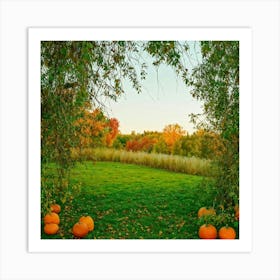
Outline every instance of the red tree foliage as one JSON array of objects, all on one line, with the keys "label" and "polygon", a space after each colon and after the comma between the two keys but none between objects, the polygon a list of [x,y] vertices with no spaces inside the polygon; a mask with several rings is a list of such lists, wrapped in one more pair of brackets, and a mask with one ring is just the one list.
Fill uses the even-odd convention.
[{"label": "red tree foliage", "polygon": [[115,118],[111,118],[109,121],[109,133],[107,133],[105,139],[106,137],[106,145],[109,147],[111,147],[113,143],[119,132],[119,121]]}]

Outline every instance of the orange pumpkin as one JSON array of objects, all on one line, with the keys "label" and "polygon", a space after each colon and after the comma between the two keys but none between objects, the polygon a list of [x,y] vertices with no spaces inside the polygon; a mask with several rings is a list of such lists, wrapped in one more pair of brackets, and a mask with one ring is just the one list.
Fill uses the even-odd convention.
[{"label": "orange pumpkin", "polygon": [[77,222],[73,227],[72,231],[74,235],[74,236],[79,237],[81,238],[86,236],[88,233],[89,232],[87,224],[83,222]]},{"label": "orange pumpkin", "polygon": [[47,214],[46,214],[44,218],[44,222],[45,224],[49,224],[53,223],[54,224],[58,224],[60,223],[60,219],[57,213],[52,212]]},{"label": "orange pumpkin", "polygon": [[198,212],[198,216],[199,218],[203,216],[206,210],[207,210],[206,207],[201,207]]},{"label": "orange pumpkin", "polygon": [[202,239],[216,239],[217,237],[217,230],[213,225],[209,224],[206,224],[202,225],[199,229],[199,237]]},{"label": "orange pumpkin", "polygon": [[56,234],[59,229],[59,226],[58,225],[53,223],[48,223],[50,224],[46,224],[44,227],[44,232],[47,234],[51,235]]},{"label": "orange pumpkin", "polygon": [[54,204],[52,205],[51,206],[51,211],[58,214],[59,212],[60,214],[61,208],[59,204]]},{"label": "orange pumpkin", "polygon": [[216,210],[215,212],[214,208],[207,209],[206,207],[201,207],[198,212],[198,216],[199,218],[206,215],[214,215],[216,214]]},{"label": "orange pumpkin", "polygon": [[90,230],[91,232],[94,228],[94,223],[93,219],[89,216],[82,216],[79,220],[79,222],[83,222],[83,223],[87,224],[89,232]]},{"label": "orange pumpkin", "polygon": [[227,227],[226,226],[222,227],[219,231],[219,238],[222,239],[235,239],[236,235],[236,234],[235,230],[231,227]]}]

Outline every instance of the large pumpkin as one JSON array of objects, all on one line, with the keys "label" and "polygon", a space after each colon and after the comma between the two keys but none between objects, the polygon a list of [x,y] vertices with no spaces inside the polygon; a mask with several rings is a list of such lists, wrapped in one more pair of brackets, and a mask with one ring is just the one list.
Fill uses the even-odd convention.
[{"label": "large pumpkin", "polygon": [[206,207],[201,207],[198,212],[198,216],[199,218],[206,215],[215,215],[216,213],[217,212],[213,209],[215,208],[211,208],[207,209]]},{"label": "large pumpkin", "polygon": [[54,205],[50,205],[52,206],[50,207],[52,212],[57,213],[57,214],[60,213],[61,209],[60,205],[58,204],[52,204]]},{"label": "large pumpkin", "polygon": [[59,229],[59,226],[58,225],[53,223],[48,223],[50,224],[46,224],[44,227],[44,232],[47,234],[51,235],[56,234]]},{"label": "large pumpkin", "polygon": [[79,237],[81,238],[86,236],[88,233],[89,232],[87,224],[83,222],[78,222],[73,226],[72,233],[75,235],[73,236]]},{"label": "large pumpkin", "polygon": [[47,214],[46,214],[44,218],[44,222],[45,224],[49,224],[53,223],[54,224],[58,224],[60,223],[60,219],[57,213],[52,212]]},{"label": "large pumpkin", "polygon": [[216,239],[217,237],[217,231],[215,227],[213,225],[209,224],[206,224],[202,225],[199,229],[199,237],[202,239]]},{"label": "large pumpkin", "polygon": [[90,230],[91,232],[94,228],[94,223],[93,219],[89,216],[82,216],[79,220],[79,222],[83,222],[83,223],[87,224],[89,232]]},{"label": "large pumpkin", "polygon": [[218,235],[219,233],[219,238],[222,239],[235,239],[236,235],[236,234],[235,230],[231,227],[227,227],[225,226],[220,229]]}]

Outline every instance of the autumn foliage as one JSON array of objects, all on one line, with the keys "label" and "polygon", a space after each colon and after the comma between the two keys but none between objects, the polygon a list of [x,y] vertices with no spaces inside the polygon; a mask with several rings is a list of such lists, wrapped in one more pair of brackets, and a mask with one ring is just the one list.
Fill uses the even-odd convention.
[{"label": "autumn foliage", "polygon": [[109,131],[106,135],[106,145],[109,147],[111,147],[113,143],[119,132],[119,121],[115,118],[111,118],[110,120],[109,118],[108,128],[109,126]]},{"label": "autumn foliage", "polygon": [[152,149],[154,144],[158,142],[158,139],[152,137],[144,136],[143,137],[139,137],[128,141],[126,143],[125,149],[129,151],[134,151],[132,152],[140,151],[151,152]]},{"label": "autumn foliage", "polygon": [[103,112],[99,109],[89,110],[87,109],[82,112],[82,116],[75,122],[75,125],[78,129],[77,138],[78,136],[80,144],[79,147],[81,148],[94,147],[99,146],[103,146],[103,145],[108,147],[112,146],[114,140],[117,136],[119,132],[119,123],[117,119],[113,118],[109,118],[105,116]]},{"label": "autumn foliage", "polygon": [[165,126],[162,132],[154,131],[145,131],[142,133],[132,133],[128,135],[118,134],[114,140],[112,147],[119,149],[124,149],[128,151],[137,152],[141,151],[143,152],[154,153],[169,154],[190,157],[196,157],[208,159],[213,159],[219,156],[223,152],[224,148],[219,135],[217,133],[200,129],[191,134],[184,131],[182,127],[177,124],[171,124]]},{"label": "autumn foliage", "polygon": [[171,151],[172,151],[173,148],[176,142],[181,139],[185,132],[180,125],[176,124],[172,124],[165,126],[165,127],[163,131],[163,137],[166,144]]}]

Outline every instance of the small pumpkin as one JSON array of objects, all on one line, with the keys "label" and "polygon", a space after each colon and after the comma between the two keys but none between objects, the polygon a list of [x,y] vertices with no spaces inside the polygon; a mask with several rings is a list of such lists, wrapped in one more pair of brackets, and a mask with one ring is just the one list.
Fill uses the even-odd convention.
[{"label": "small pumpkin", "polygon": [[207,209],[206,207],[201,207],[198,212],[198,216],[199,218],[206,215],[215,215],[216,213],[217,212],[213,209],[215,208],[211,208]]},{"label": "small pumpkin", "polygon": [[85,237],[88,233],[89,232],[87,224],[83,222],[77,222],[73,227],[72,232],[74,235],[75,236],[80,238]]},{"label": "small pumpkin", "polygon": [[236,234],[235,230],[231,227],[230,227],[225,226],[220,229],[218,235],[219,233],[219,238],[222,239],[235,239],[236,235]]},{"label": "small pumpkin", "polygon": [[82,216],[79,220],[79,222],[85,222],[83,223],[87,224],[89,232],[90,230],[91,232],[94,228],[94,223],[93,219],[89,216]]},{"label": "small pumpkin", "polygon": [[61,206],[58,204],[52,204],[51,207],[50,206],[52,212],[59,214],[61,211]]},{"label": "small pumpkin", "polygon": [[49,235],[51,235],[56,234],[59,229],[59,228],[58,224],[50,223],[49,224],[45,224],[44,228],[44,232]]},{"label": "small pumpkin", "polygon": [[49,224],[53,223],[54,224],[58,224],[60,223],[60,219],[57,213],[52,212],[47,214],[46,214],[44,218],[44,222],[45,224]]},{"label": "small pumpkin", "polygon": [[202,239],[216,239],[217,237],[217,230],[214,225],[209,224],[206,224],[202,225],[199,229],[199,237]]}]

